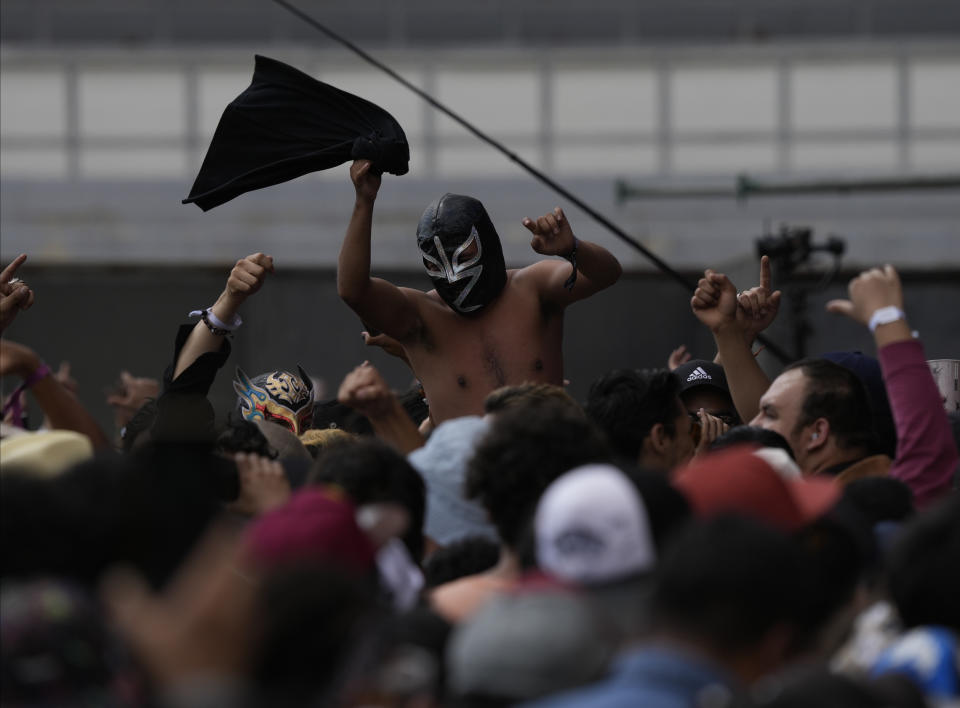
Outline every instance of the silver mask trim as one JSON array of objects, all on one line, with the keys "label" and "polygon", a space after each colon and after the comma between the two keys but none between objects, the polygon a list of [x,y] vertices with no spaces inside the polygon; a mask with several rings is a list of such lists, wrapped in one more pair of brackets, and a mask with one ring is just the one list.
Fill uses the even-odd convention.
[{"label": "silver mask trim", "polygon": [[[427,273],[432,279],[443,279],[452,284],[468,277],[472,279],[459,294],[453,305],[458,311],[466,313],[479,309],[481,305],[463,307],[462,304],[480,278],[483,268],[482,264],[477,265],[482,258],[482,244],[477,229],[473,226],[470,234],[464,242],[454,251],[452,265],[447,257],[439,236],[434,236],[434,242],[441,260],[435,258],[419,249],[424,260],[436,266],[441,272],[431,272],[428,268]],[[475,242],[477,246],[477,254],[463,263],[459,263],[459,256]]]}]

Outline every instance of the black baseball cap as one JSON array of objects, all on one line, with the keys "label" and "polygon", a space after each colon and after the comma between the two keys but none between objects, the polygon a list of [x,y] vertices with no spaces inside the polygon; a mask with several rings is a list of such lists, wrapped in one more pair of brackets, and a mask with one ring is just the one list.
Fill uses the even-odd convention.
[{"label": "black baseball cap", "polygon": [[680,394],[696,387],[703,386],[709,386],[721,391],[729,397],[730,393],[723,367],[711,361],[694,359],[679,366],[673,371],[680,381]]}]

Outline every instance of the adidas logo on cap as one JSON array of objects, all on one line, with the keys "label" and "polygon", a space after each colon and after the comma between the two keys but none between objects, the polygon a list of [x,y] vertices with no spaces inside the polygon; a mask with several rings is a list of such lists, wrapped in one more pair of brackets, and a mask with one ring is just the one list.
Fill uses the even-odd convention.
[{"label": "adidas logo on cap", "polygon": [[702,367],[698,367],[687,377],[686,382],[697,380],[711,380],[712,382],[712,378]]}]

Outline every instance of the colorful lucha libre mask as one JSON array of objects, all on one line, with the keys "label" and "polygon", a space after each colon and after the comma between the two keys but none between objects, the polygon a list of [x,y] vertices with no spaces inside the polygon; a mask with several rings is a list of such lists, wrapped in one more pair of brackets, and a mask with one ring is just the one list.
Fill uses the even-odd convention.
[{"label": "colorful lucha libre mask", "polygon": [[417,240],[425,268],[441,298],[453,309],[462,314],[474,312],[495,299],[506,284],[506,271],[503,253],[499,237],[481,202],[470,197],[448,193],[427,207],[418,225]]},{"label": "colorful lucha libre mask", "polygon": [[281,425],[298,435],[311,427],[313,414],[313,382],[302,368],[298,365],[299,376],[282,370],[262,374],[251,379],[238,366],[233,386],[239,397],[238,401],[240,412],[244,419],[252,421],[263,420]]}]

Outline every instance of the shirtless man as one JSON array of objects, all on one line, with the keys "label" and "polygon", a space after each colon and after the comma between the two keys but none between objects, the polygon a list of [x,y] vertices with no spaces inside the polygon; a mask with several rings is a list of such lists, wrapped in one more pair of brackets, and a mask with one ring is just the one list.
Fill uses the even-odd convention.
[{"label": "shirtless man", "polygon": [[357,160],[349,170],[356,190],[355,206],[338,259],[338,294],[367,324],[400,342],[410,366],[423,385],[434,423],[466,415],[482,415],[484,397],[499,386],[529,382],[563,384],[562,345],[563,312],[568,305],[614,284],[621,274],[620,263],[601,246],[576,239],[560,208],[535,220],[524,218],[523,225],[532,232],[531,248],[541,255],[566,257],[577,264],[573,274],[570,263],[546,259],[519,270],[506,270],[499,238],[481,203],[472,198],[448,194],[427,207],[418,227],[417,239],[424,266],[437,287],[429,292],[399,287],[369,274],[373,207],[382,180],[370,171],[370,160]]}]

